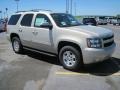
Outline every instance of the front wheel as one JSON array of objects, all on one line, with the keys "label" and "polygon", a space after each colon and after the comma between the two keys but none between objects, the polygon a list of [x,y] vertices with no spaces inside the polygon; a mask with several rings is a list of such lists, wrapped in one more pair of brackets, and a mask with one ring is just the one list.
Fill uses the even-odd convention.
[{"label": "front wheel", "polygon": [[22,53],[23,52],[23,48],[20,40],[18,37],[13,37],[12,40],[12,46],[15,53]]},{"label": "front wheel", "polygon": [[65,46],[60,50],[59,55],[59,59],[64,68],[74,71],[76,71],[80,69],[80,68],[83,64],[82,60],[82,56],[81,52],[74,47],[70,46]]}]

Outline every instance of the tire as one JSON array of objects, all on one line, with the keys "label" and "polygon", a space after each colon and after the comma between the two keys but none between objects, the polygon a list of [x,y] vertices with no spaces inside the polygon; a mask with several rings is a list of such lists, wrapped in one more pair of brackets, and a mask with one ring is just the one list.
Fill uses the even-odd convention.
[{"label": "tire", "polygon": [[83,65],[82,55],[81,52],[74,47],[70,46],[65,46],[60,50],[59,55],[59,59],[64,68],[70,70],[74,71],[78,71]]},{"label": "tire", "polygon": [[23,53],[23,47],[19,38],[17,37],[13,37],[12,40],[12,46],[13,50],[15,53],[19,53],[19,54]]}]

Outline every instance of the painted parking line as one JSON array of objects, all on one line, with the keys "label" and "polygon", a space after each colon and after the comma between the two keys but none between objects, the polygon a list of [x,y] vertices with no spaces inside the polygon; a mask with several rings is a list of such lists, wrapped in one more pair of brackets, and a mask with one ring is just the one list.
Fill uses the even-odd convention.
[{"label": "painted parking line", "polygon": [[114,73],[116,74],[112,74],[112,76],[120,76],[120,73]]},{"label": "painted parking line", "polygon": [[[56,75],[65,75],[78,76],[90,76],[92,74],[86,73],[82,73],[70,72],[55,72]],[[115,73],[109,76],[119,76],[120,76],[120,72],[116,72],[118,73]],[[108,75],[105,73],[96,73],[96,74],[104,75]],[[107,74],[109,75],[109,73]],[[94,73],[94,74],[95,74],[95,73]]]},{"label": "painted parking line", "polygon": [[55,72],[56,75],[84,75],[88,76],[90,74],[86,73],[87,74],[81,73],[69,72]]}]

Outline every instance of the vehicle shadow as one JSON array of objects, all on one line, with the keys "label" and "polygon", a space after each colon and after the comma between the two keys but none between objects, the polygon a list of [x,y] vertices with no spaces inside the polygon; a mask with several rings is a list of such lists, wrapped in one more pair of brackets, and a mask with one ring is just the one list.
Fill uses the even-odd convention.
[{"label": "vehicle shadow", "polygon": [[112,58],[99,63],[92,64],[88,65],[85,66],[85,71],[90,74],[92,75],[101,76],[107,76],[111,75],[120,71],[120,59],[112,57]]},{"label": "vehicle shadow", "polygon": [[60,65],[60,63],[58,59],[56,59],[58,58],[54,56],[50,56],[38,53],[26,50],[25,49],[25,53],[23,54],[25,54],[32,58],[42,61],[55,65]]},{"label": "vehicle shadow", "polygon": [[[92,75],[99,76],[107,76],[111,75],[120,71],[120,59],[112,57],[111,59],[103,61],[103,62],[96,63],[92,64],[86,65],[78,71],[75,72],[80,73],[84,73],[82,74],[87,73],[88,73]],[[57,57],[54,57],[46,55],[41,54],[34,52],[30,52],[32,51],[25,50],[25,54],[32,58],[42,61],[55,65],[57,65],[62,66],[59,61]]]}]

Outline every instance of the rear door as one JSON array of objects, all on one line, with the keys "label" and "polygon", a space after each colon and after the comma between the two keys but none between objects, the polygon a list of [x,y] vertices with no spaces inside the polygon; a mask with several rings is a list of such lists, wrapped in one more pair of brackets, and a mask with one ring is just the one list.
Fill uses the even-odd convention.
[{"label": "rear door", "polygon": [[31,27],[33,19],[34,14],[25,14],[22,19],[20,23],[20,26],[18,32],[19,30],[20,38],[21,40],[23,45],[27,47],[32,47],[32,42],[33,34],[32,34],[34,30],[33,27]]}]

